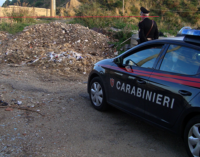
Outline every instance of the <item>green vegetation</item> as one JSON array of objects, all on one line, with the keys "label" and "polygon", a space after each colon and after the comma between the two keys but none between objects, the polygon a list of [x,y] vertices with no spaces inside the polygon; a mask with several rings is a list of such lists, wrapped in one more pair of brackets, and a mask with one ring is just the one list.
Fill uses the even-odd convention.
[{"label": "green vegetation", "polygon": [[[138,16],[140,11],[139,8],[142,6],[147,7],[151,12],[150,16],[158,16],[160,17],[153,18],[157,23],[160,30],[165,31],[169,31],[174,34],[184,26],[188,25],[194,27],[200,27],[200,0],[157,0],[159,1],[151,0],[124,0],[124,16]],[[123,4],[123,0],[79,0],[82,4],[80,8],[76,10],[76,16],[122,16],[123,14],[122,10]],[[83,18],[85,19],[75,19],[75,22],[82,23],[80,24],[86,25],[91,28],[96,26],[105,27],[109,26],[113,24],[118,28],[123,28],[128,23],[132,23],[131,24],[136,26],[140,19],[141,18],[134,18],[134,20],[130,18],[123,19],[105,18],[88,18],[90,19]],[[28,3],[32,6],[43,7],[50,8],[50,0],[20,0],[21,3]],[[63,7],[68,1],[64,0],[56,0],[56,7]],[[6,0],[3,6],[10,5],[14,5],[19,0]]]},{"label": "green vegetation", "polygon": [[35,7],[38,7],[43,6],[44,2],[40,1],[38,1],[35,3]]},{"label": "green vegetation", "polygon": [[[69,23],[78,23],[87,27],[92,28],[96,27],[97,28],[113,27],[118,29],[122,29],[123,30],[115,35],[119,37],[122,39],[122,40],[126,38],[130,33],[133,29],[138,29],[136,25],[134,25],[130,19],[126,18],[113,18],[115,17],[109,18],[109,16],[113,16],[113,12],[111,11],[107,11],[105,7],[104,9],[100,3],[87,3],[75,10],[76,14],[76,16],[80,16],[84,18],[75,18]],[[124,33],[128,33],[128,34],[124,34]],[[92,17],[93,16],[95,17]]]},{"label": "green vegetation", "polygon": [[47,21],[52,22],[56,20],[59,20],[59,18],[52,18],[40,17],[42,18],[37,18],[44,21]]},{"label": "green vegetation", "polygon": [[10,24],[6,22],[2,22],[0,25],[0,31],[5,31],[11,34],[15,34],[19,32],[23,31],[24,27],[31,25],[30,23],[13,23],[11,24],[10,22]]},{"label": "green vegetation", "polygon": [[[158,16],[160,17],[151,18],[156,21],[158,25],[159,31],[167,32],[175,36],[182,27],[187,26],[196,27],[200,27],[200,4],[199,0],[175,0],[177,1],[171,0],[160,0],[156,1],[152,0],[143,0],[145,1],[137,0],[125,0],[125,9],[124,16],[138,16],[140,11],[139,8],[142,6],[148,6],[147,8],[151,11],[149,16]],[[123,16],[122,9],[121,0],[97,0],[90,4],[88,0],[79,0],[85,3],[81,7],[81,8],[76,11],[76,16],[112,16],[114,15]],[[97,19],[90,20],[92,19],[80,19],[76,21],[84,25],[86,25],[90,28],[96,26],[104,27],[111,26],[118,28],[124,28],[128,24],[133,25],[134,29],[138,29],[137,25],[141,18],[130,18],[122,19],[124,18],[119,19],[113,18],[108,19],[104,18],[100,19],[100,21],[98,17],[98,21]]]},{"label": "green vegetation", "polygon": [[[158,16],[150,19],[155,20],[158,26],[160,32],[166,32],[172,35],[176,35],[181,28],[185,26],[190,26],[194,28],[200,27],[200,4],[199,0],[160,0],[156,1],[152,0],[124,0],[124,14],[122,9],[123,5],[123,0],[79,0],[82,4],[79,8],[75,9],[75,16],[81,16],[84,18],[75,18],[69,23],[78,23],[87,27],[92,28],[100,28],[113,27],[121,30],[120,32],[112,34],[119,39],[119,43],[125,40],[131,36],[131,30],[138,30],[137,24],[141,20],[140,17],[116,18],[110,18],[107,16],[139,16],[140,8],[142,6],[147,7],[151,11],[149,16]],[[21,3],[29,3],[31,6],[44,7],[50,8],[50,0],[20,0]],[[32,19],[28,19],[24,20],[15,17],[19,16],[22,17],[27,13],[23,12],[22,14],[16,14],[16,13],[9,15],[14,17],[13,20],[18,23],[36,23]],[[56,0],[56,4],[58,8],[62,7],[66,4],[66,0]],[[11,0],[13,1],[6,0],[4,5],[12,5],[18,1],[16,0]],[[56,20],[51,18],[47,19],[40,18],[41,22],[50,22]],[[68,12],[66,11],[64,16],[69,16]],[[100,16],[102,17],[95,17]]]},{"label": "green vegetation", "polygon": [[33,18],[25,18],[28,16],[32,16],[32,11],[30,11],[25,7],[29,6],[28,3],[17,1],[18,2],[14,4],[17,6],[24,6],[18,9],[13,8],[11,12],[6,10],[5,9],[4,15],[8,17],[10,17],[10,19],[4,19],[0,24],[0,31],[5,31],[11,34],[15,34],[19,32],[23,31],[24,27],[31,25],[36,23],[36,20]]}]

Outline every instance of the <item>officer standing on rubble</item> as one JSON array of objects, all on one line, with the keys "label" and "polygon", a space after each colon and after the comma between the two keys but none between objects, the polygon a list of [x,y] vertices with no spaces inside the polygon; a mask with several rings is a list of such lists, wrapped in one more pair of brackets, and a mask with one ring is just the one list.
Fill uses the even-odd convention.
[{"label": "officer standing on rubble", "polygon": [[139,43],[141,43],[151,40],[158,39],[159,36],[158,31],[157,25],[155,21],[148,18],[149,14],[150,11],[149,11],[143,7],[141,7],[140,10],[141,10],[140,14],[142,19],[142,21],[140,21],[138,25],[139,27],[139,36],[140,40]]}]

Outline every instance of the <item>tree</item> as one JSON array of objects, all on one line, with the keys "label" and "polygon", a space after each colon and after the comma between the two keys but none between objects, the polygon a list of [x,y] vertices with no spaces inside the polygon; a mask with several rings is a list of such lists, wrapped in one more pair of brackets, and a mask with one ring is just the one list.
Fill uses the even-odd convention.
[{"label": "tree", "polygon": [[5,7],[11,4],[12,3],[8,0],[7,0],[3,3],[2,7]]},{"label": "tree", "polygon": [[19,1],[17,0],[12,0],[11,5],[13,5]]},{"label": "tree", "polygon": [[35,3],[35,7],[39,7],[43,5],[44,3],[40,1],[39,1]]}]

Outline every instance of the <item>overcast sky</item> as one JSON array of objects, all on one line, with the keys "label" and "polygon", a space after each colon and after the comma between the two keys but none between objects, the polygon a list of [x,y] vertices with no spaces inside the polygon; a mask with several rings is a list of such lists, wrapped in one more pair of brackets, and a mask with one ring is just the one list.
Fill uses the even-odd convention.
[{"label": "overcast sky", "polygon": [[2,6],[2,4],[6,1],[4,0],[0,0],[0,6]]}]

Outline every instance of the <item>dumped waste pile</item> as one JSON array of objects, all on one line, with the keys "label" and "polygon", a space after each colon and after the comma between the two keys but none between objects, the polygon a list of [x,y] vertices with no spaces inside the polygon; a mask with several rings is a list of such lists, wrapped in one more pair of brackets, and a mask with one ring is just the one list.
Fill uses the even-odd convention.
[{"label": "dumped waste pile", "polygon": [[8,39],[6,38],[11,36],[11,34],[1,31],[0,32],[0,40],[6,40]]},{"label": "dumped waste pile", "polygon": [[26,65],[39,67],[45,70],[49,69],[54,72],[57,72],[61,74],[68,74],[72,72],[85,74],[89,72],[92,65],[96,62],[105,58],[109,58],[114,57],[114,50],[110,48],[108,43],[110,40],[106,35],[99,33],[81,25],[77,24],[66,24],[58,22],[53,22],[49,24],[39,24],[25,27],[21,33],[15,35],[11,35],[0,32],[0,38],[1,42],[0,49],[0,62],[15,65],[21,66]]}]

